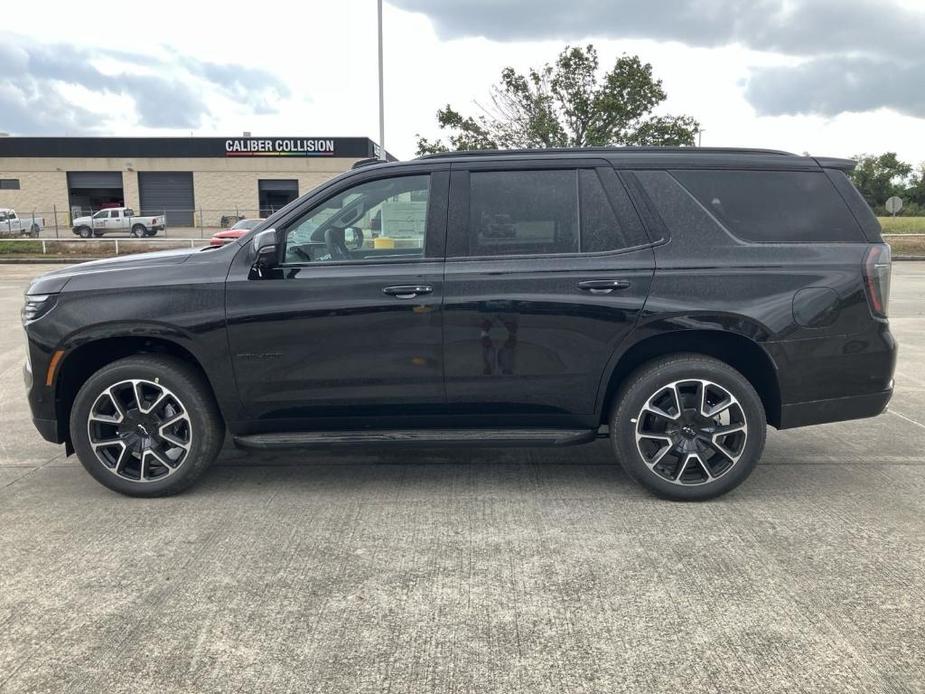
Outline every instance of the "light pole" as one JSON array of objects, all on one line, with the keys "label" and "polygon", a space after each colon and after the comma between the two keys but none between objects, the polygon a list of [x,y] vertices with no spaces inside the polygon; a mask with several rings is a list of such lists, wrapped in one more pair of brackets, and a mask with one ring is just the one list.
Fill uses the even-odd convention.
[{"label": "light pole", "polygon": [[383,0],[378,0],[378,67],[379,89],[379,135],[380,159],[386,161],[385,139],[384,102],[383,59]]}]

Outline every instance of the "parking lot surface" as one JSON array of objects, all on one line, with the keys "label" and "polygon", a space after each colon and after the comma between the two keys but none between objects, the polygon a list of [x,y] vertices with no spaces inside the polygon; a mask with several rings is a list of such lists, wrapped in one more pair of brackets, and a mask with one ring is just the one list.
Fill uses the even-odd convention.
[{"label": "parking lot surface", "polygon": [[561,450],[464,450],[373,454],[321,453],[253,457],[228,449],[194,489],[178,497],[159,500],[127,499],[98,486],[62,448],[43,442],[31,426],[22,383],[23,338],[18,316],[23,288],[43,266],[0,266],[0,487],[0,691],[135,692],[141,691],[458,692],[925,692],[925,262],[894,265],[891,319],[900,347],[896,394],[888,412],[876,419],[770,433],[763,461],[745,484],[722,499],[696,505],[655,500],[629,481],[612,459],[607,443]]}]

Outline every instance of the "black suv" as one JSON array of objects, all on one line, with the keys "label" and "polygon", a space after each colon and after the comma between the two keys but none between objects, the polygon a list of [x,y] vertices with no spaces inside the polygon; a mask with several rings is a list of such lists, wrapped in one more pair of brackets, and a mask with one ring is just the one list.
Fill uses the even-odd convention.
[{"label": "black suv", "polygon": [[154,253],[87,263],[43,275],[31,283],[22,316],[28,338],[27,389],[36,427],[47,440],[65,444],[99,482],[126,495],[155,496],[178,492],[197,479],[220,451],[227,429],[237,446],[252,449],[352,446],[566,446],[609,436],[617,458],[628,474],[661,497],[702,500],[726,492],[745,480],[761,456],[768,423],[779,429],[878,415],[890,400],[896,349],[886,318],[891,259],[876,219],[845,175],[854,162],[762,150],[609,148],[603,149],[452,153],[400,163],[366,164],[329,181],[273,215],[247,236],[222,248]]}]

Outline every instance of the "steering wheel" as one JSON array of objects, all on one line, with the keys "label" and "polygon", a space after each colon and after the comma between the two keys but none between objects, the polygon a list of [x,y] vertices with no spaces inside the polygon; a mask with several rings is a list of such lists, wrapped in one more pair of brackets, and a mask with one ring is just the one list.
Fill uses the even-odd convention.
[{"label": "steering wheel", "polygon": [[329,228],[325,231],[324,238],[327,250],[333,260],[350,260],[351,256],[346,246],[344,239],[344,229]]},{"label": "steering wheel", "polygon": [[312,260],[310,254],[306,252],[299,246],[294,246],[290,249],[293,254],[306,261],[311,262]]}]

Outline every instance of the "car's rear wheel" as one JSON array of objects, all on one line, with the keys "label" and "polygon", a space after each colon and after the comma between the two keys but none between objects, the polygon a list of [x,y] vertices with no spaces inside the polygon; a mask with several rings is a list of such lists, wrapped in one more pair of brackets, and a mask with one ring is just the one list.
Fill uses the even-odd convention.
[{"label": "car's rear wheel", "polygon": [[766,436],[766,417],[760,397],[744,375],[722,362],[702,355],[685,354],[656,359],[641,367],[629,377],[612,411],[610,422],[611,439],[618,460],[629,475],[658,496],[678,500],[706,500],[728,492],[746,479],[760,459]]},{"label": "car's rear wheel", "polygon": [[80,389],[73,404],[70,420],[71,439],[81,464],[103,485],[127,495],[151,497],[176,494],[195,482],[217,455],[224,439],[224,426],[210,390],[200,374],[178,359],[159,355],[141,355],[116,361],[94,373]]},{"label": "car's rear wheel", "polygon": [[131,229],[131,235],[137,238],[141,238],[145,236],[147,231],[146,227],[141,224],[135,224]]}]

